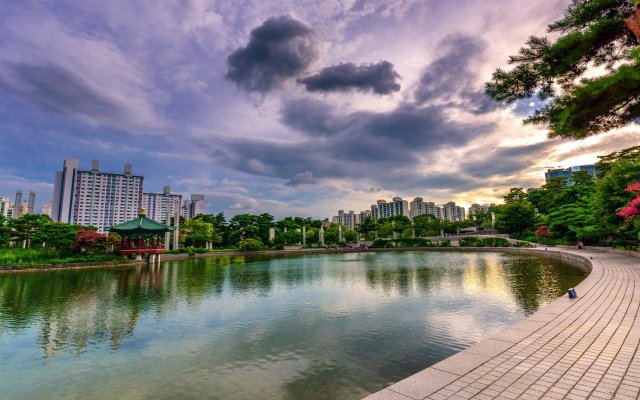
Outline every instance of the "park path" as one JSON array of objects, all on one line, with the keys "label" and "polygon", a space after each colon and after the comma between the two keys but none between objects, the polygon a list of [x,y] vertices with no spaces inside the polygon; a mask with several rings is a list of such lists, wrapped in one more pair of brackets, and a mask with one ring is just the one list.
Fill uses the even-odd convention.
[{"label": "park path", "polygon": [[367,397],[366,400],[483,399],[640,399],[640,321],[638,317],[640,306],[640,258],[598,250],[547,250],[562,253],[562,257],[591,261],[592,270],[589,276],[576,287],[578,298],[570,300],[566,295],[509,328],[451,357]]}]

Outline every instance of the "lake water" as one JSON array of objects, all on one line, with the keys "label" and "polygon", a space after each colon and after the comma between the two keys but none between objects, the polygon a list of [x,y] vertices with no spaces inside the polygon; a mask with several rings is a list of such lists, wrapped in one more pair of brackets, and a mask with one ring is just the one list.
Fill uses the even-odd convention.
[{"label": "lake water", "polygon": [[168,261],[155,268],[136,267],[0,274],[0,399],[358,399],[425,368],[497,332],[557,298],[584,279],[584,273],[569,265],[532,256],[492,253],[396,252],[269,257],[226,257]]}]

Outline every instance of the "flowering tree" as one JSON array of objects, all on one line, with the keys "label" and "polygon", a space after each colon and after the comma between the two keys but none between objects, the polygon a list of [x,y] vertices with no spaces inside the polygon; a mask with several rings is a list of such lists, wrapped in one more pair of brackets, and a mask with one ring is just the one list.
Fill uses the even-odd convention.
[{"label": "flowering tree", "polygon": [[117,238],[107,235],[99,233],[94,230],[86,229],[79,229],[77,238],[71,247],[75,251],[91,254],[98,252],[105,253],[109,250],[111,246],[117,243]]},{"label": "flowering tree", "polygon": [[640,216],[640,182],[636,182],[626,187],[625,191],[636,195],[636,197],[630,201],[626,206],[621,208],[616,214],[623,217],[626,222],[632,222]]},{"label": "flowering tree", "polygon": [[554,235],[550,232],[549,231],[549,227],[546,225],[541,225],[536,231],[535,233],[536,237],[541,238],[539,237],[550,238]]}]

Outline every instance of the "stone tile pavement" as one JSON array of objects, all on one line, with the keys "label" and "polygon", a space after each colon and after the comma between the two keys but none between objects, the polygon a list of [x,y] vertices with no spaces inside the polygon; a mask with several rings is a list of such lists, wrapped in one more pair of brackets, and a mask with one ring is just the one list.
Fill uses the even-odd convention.
[{"label": "stone tile pavement", "polygon": [[576,287],[578,298],[569,300],[566,295],[526,319],[470,348],[367,397],[366,400],[479,399],[640,399],[640,321],[638,317],[640,306],[640,259],[631,256],[590,249],[582,250],[548,249],[568,257],[581,256],[582,262],[588,257],[592,268],[590,275]]}]

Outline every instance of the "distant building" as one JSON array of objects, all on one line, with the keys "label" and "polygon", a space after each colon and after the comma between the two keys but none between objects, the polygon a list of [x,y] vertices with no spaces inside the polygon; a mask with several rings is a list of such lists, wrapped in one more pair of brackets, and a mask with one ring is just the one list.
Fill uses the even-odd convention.
[{"label": "distant building", "polygon": [[462,221],[466,219],[465,214],[465,209],[462,207],[456,205],[455,202],[450,202],[442,205],[443,213],[443,219],[448,220],[454,222],[458,221]]},{"label": "distant building", "polygon": [[181,212],[182,200],[182,196],[178,194],[170,194],[170,186],[165,186],[162,193],[142,193],[141,207],[146,208],[146,217],[158,222],[163,223],[167,223],[167,215],[169,219],[174,216],[176,212]]},{"label": "distant building", "polygon": [[125,165],[123,174],[99,172],[99,161],[92,161],[92,167],[90,171],[78,170],[78,159],[69,158],[64,160],[62,171],[57,171],[54,187],[52,217],[53,221],[75,224],[96,226],[100,232],[104,232],[110,227],[134,219],[140,211],[144,177],[133,175],[131,163]]},{"label": "distant building", "polygon": [[387,202],[384,200],[378,200],[376,204],[371,206],[371,214],[375,219],[386,218],[392,217],[398,215],[410,216],[408,202],[400,197],[394,197],[391,202]]},{"label": "distant building", "polygon": [[16,192],[14,204],[14,208],[12,217],[15,218],[19,218],[22,214],[23,207],[22,206],[23,202],[22,201],[22,192],[21,190],[17,190]]},{"label": "distant building", "polygon": [[46,215],[50,217],[52,217],[53,201],[54,200],[50,199],[49,200],[46,204],[42,205],[40,214]]},{"label": "distant building", "polygon": [[412,219],[418,216],[423,215],[432,215],[439,219],[443,219],[443,212],[442,208],[438,206],[433,202],[424,202],[423,198],[417,196],[410,204],[410,218]]},{"label": "distant building", "polygon": [[488,212],[490,207],[495,206],[495,204],[489,204],[485,203],[481,205],[476,203],[474,203],[469,207],[468,212],[469,216],[478,212]]},{"label": "distant building", "polygon": [[348,229],[355,229],[356,225],[360,225],[360,215],[353,212],[355,211],[350,211],[347,213],[344,212],[344,210],[339,210],[337,216],[334,216],[333,221],[343,226]]},{"label": "distant building", "polygon": [[570,186],[573,184],[572,179],[572,173],[580,171],[586,171],[589,175],[595,179],[597,177],[598,171],[595,165],[581,165],[577,166],[573,166],[568,168],[552,169],[548,169],[545,175],[545,179],[548,183],[552,178],[561,177],[565,179],[565,185]]},{"label": "distant building", "polygon": [[200,214],[206,214],[208,211],[208,205],[203,194],[192,194],[190,200],[185,200],[182,207],[181,215],[187,219],[192,218]]},{"label": "distant building", "polygon": [[372,214],[371,210],[364,210],[366,211],[361,211],[359,214],[359,219],[358,224],[362,223],[366,217],[368,217],[372,216]]},{"label": "distant building", "polygon": [[3,215],[6,220],[7,218],[7,220],[11,218],[13,213],[13,204],[10,200],[10,199],[5,197],[1,197],[0,200],[0,215]]}]

